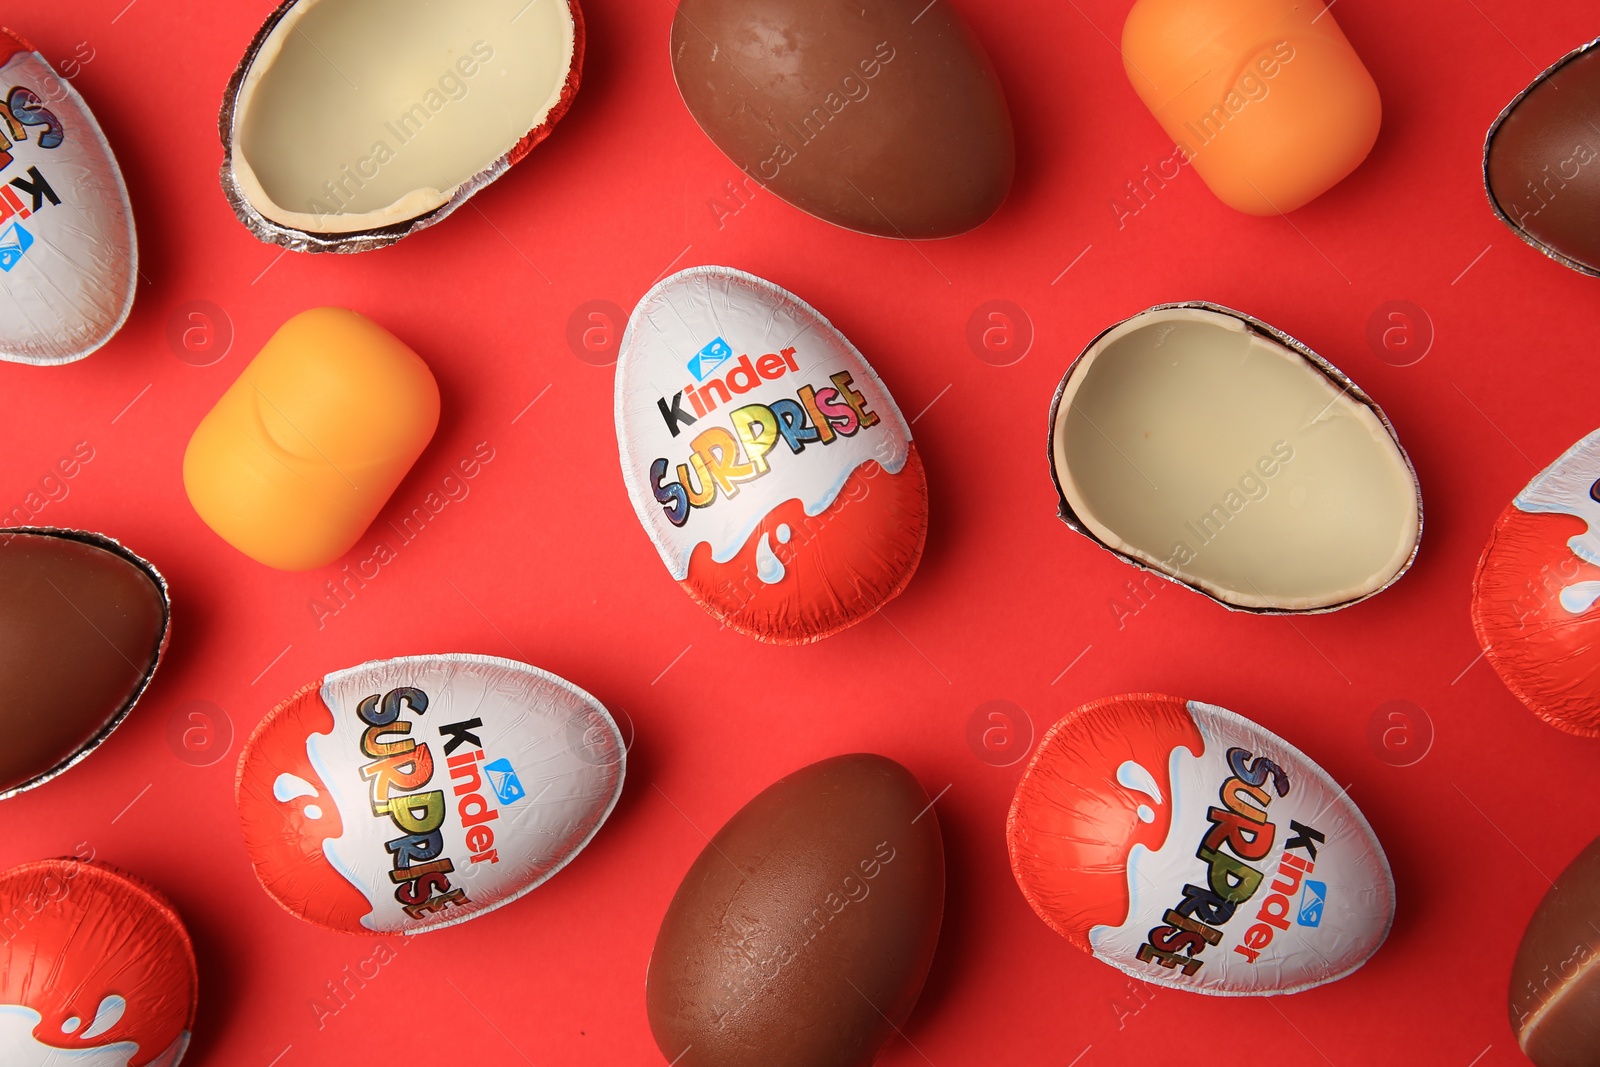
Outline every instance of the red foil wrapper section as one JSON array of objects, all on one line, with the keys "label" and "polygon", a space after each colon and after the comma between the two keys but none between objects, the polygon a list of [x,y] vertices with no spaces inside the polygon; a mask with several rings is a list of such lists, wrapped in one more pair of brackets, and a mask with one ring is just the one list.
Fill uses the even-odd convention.
[{"label": "red foil wrapper section", "polygon": [[81,1062],[122,1067],[176,1067],[187,1049],[198,997],[197,970],[192,944],[179,916],[164,897],[141,881],[103,864],[69,858],[32,862],[0,873],[0,915],[4,915],[5,937],[0,939],[0,1048],[7,1052],[6,1067],[60,1067]]},{"label": "red foil wrapper section", "polygon": [[1582,440],[1533,480],[1500,515],[1478,565],[1473,586],[1472,617],[1477,636],[1490,664],[1513,694],[1541,719],[1561,730],[1583,737],[1600,737],[1600,612],[1595,605],[1600,596],[1600,496],[1600,434],[1600,430]]}]

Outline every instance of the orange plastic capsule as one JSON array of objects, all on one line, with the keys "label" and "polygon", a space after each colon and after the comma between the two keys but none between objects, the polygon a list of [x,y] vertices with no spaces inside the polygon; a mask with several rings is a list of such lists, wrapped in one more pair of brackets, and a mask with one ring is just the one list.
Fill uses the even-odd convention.
[{"label": "orange plastic capsule", "polygon": [[1227,204],[1250,215],[1290,213],[1321,195],[1356,169],[1374,147],[1381,123],[1381,100],[1375,82],[1322,0],[1138,0],[1125,24],[1122,47],[1125,68],[1137,92],[1210,189]]},{"label": "orange plastic capsule", "polygon": [[308,570],[332,563],[356,544],[430,440],[439,420],[440,400],[436,382],[423,360],[391,333],[354,311],[321,307],[294,316],[278,330],[197,427],[184,456],[184,482],[190,501],[203,521],[235,548],[264,564],[283,570]]}]

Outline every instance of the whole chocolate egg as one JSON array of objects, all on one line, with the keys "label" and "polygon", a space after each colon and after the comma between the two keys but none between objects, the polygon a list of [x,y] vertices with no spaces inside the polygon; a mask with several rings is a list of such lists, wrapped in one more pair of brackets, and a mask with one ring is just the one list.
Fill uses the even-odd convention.
[{"label": "whole chocolate egg", "polygon": [[831,758],[796,771],[759,794],[729,820],[695,860],[668,908],[652,953],[645,989],[650,1026],[663,1056],[680,1067],[865,1067],[905,1022],[920,994],[936,945],[942,919],[945,882],[943,848],[935,812],[925,791],[908,770],[882,755],[858,754]]},{"label": "whole chocolate egg", "polygon": [[1490,130],[1485,145],[1484,170],[1490,201],[1497,215],[1525,242],[1566,266],[1587,274],[1600,276],[1600,129],[1596,122],[1600,110],[1600,40],[1580,47],[1543,73],[1505,108]]},{"label": "whole chocolate egg", "polygon": [[1591,843],[1555,880],[1530,921],[1513,963],[1508,1004],[1511,1024],[1523,1053],[1538,1067],[1590,1067],[1600,1061],[1600,969],[1593,965],[1600,952],[1600,842]]},{"label": "whole chocolate egg", "polygon": [[1584,737],[1600,737],[1600,610],[1595,607],[1600,598],[1600,433],[1599,429],[1582,439],[1530,482],[1501,513],[1479,562],[1473,584],[1472,619],[1487,660],[1509,689],[1537,716],[1561,730]]},{"label": "whole chocolate egg", "polygon": [[1017,789],[1006,827],[1012,868],[1024,896],[1048,926],[1097,958],[1146,983],[1223,996],[1293,993],[1342,978],[1362,966],[1384,942],[1395,914],[1395,891],[1389,865],[1375,834],[1343,789],[1298,749],[1251,721],[1221,707],[1165,696],[1140,694],[1098,701],[1078,709],[1047,732]]},{"label": "whole chocolate egg", "polygon": [[696,602],[728,626],[761,641],[784,644],[811,643],[865,620],[906,587],[921,558],[928,522],[927,482],[909,427],[888,390],[858,350],[816,310],[774,284],[727,267],[697,267],[668,277],[645,295],[629,320],[616,372],[615,417],[624,479],[637,514],[670,572]]},{"label": "whole chocolate egg", "polygon": [[248,853],[263,889],[292,915],[321,926],[353,934],[413,934],[458,923],[514,901],[562,870],[596,835],[621,794],[626,755],[621,735],[606,709],[587,693],[558,677],[521,662],[466,653],[381,660],[329,674],[271,711],[241,752],[235,795]]},{"label": "whole chocolate egg", "polygon": [[165,580],[152,566],[111,539],[97,534],[40,528],[15,528],[0,533],[0,746],[0,799],[42,784],[84,758],[123,721],[152,678],[168,637],[169,609]]},{"label": "whole chocolate egg", "polygon": [[868,5],[849,0],[680,0],[670,35],[676,82],[690,112],[712,141],[754,180],[793,205],[837,226],[884,237],[939,238],[966,232],[993,216],[1009,192],[1016,164],[1013,131],[1004,95],[989,59],[950,1],[884,0]]},{"label": "whole chocolate egg", "polygon": [[74,859],[54,859],[23,864],[0,873],[0,915],[5,916],[5,936],[0,939],[0,1061],[8,1067],[176,1067],[188,1049],[198,995],[196,960],[190,938],[178,914],[161,894],[138,880],[104,864]]}]

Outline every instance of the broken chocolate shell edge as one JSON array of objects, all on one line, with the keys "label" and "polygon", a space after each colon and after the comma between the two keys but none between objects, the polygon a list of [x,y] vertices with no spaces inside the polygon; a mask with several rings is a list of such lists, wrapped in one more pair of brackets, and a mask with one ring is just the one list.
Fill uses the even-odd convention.
[{"label": "broken chocolate shell edge", "polygon": [[[1207,301],[1184,301],[1157,305],[1111,324],[1092,338],[1068,367],[1053,396],[1049,416],[1047,448],[1051,480],[1058,499],[1058,516],[1068,527],[1126,563],[1222,605],[1230,611],[1253,615],[1284,616],[1328,614],[1358,604],[1389,589],[1411,569],[1420,551],[1424,524],[1423,497],[1417,472],[1396,431],[1383,409],[1342,371],[1294,337],[1246,313]],[[1388,580],[1368,593],[1331,605],[1300,609],[1242,606],[1223,599],[1205,589],[1166,572],[1101,540],[1074,511],[1063,490],[1055,457],[1055,439],[1060,405],[1067,388],[1087,356],[1108,333],[1143,315],[1172,310],[1202,310],[1231,317],[1245,324],[1252,331],[1294,352],[1346,394],[1373,412],[1398,450],[1410,476],[1418,507],[1417,539],[1409,557]]]}]

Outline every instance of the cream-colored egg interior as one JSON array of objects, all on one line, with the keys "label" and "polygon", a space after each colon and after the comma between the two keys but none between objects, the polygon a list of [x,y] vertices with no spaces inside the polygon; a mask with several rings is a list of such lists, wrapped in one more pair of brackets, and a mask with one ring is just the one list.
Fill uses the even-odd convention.
[{"label": "cream-colored egg interior", "polygon": [[1381,588],[1408,563],[1420,533],[1420,507],[1413,475],[1401,451],[1370,408],[1351,398],[1299,354],[1250,330],[1234,317],[1197,309],[1175,309],[1138,316],[1104,336],[1079,364],[1058,408],[1054,447],[1060,486],[1076,514],[1103,542],[1240,607],[1306,609],[1338,605]]},{"label": "cream-colored egg interior", "polygon": [[273,29],[242,84],[236,114],[236,173],[246,197],[268,219],[305,229],[339,231],[408,219],[447,202],[453,190],[500,158],[545,118],[560,97],[574,53],[575,25],[566,0],[304,0]]}]

